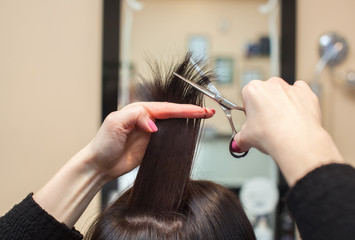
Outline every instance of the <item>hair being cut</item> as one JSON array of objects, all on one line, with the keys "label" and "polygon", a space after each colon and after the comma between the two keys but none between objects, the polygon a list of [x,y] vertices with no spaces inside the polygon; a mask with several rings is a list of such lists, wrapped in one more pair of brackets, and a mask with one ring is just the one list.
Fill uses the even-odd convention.
[{"label": "hair being cut", "polygon": [[[100,214],[97,220],[88,232],[87,239],[104,240],[129,240],[134,239],[173,240],[188,239],[205,240],[256,239],[253,230],[237,198],[229,189],[209,181],[197,181],[190,178],[192,165],[201,130],[201,119],[168,119],[166,120],[155,120],[159,130],[152,134],[136,179],[132,188],[128,190],[110,206]],[[194,65],[190,60],[191,54],[187,53],[181,62],[164,71],[156,64],[151,66],[152,76],[150,80],[142,79],[136,90],[138,99],[142,101],[159,101],[203,105],[203,94],[171,74],[175,72],[201,85],[206,85],[215,77],[205,64],[203,70],[203,76],[195,70]],[[202,61],[196,61],[201,68]]]}]

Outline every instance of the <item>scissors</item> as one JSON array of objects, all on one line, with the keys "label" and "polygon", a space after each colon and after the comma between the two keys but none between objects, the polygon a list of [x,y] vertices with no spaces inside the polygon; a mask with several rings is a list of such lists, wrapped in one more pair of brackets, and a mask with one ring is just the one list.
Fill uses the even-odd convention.
[{"label": "scissors", "polygon": [[[234,140],[234,138],[237,133],[232,120],[231,110],[239,110],[245,112],[245,108],[239,106],[224,98],[219,92],[212,82],[209,83],[206,88],[188,79],[187,79],[180,75],[175,72],[173,72],[173,74],[193,87],[197,89],[218,103],[224,112],[229,122],[232,129],[232,135],[231,139],[229,143],[229,150],[231,155],[236,158],[241,158],[247,155],[248,151],[245,152],[240,154],[233,152],[232,148],[232,144]],[[201,76],[203,76],[202,71],[193,61],[196,70],[200,73]]]}]

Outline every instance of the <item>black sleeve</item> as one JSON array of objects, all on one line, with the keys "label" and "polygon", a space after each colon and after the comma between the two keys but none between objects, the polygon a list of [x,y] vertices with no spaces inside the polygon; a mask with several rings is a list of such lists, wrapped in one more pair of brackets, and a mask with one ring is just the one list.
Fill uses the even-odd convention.
[{"label": "black sleeve", "polygon": [[315,240],[320,239],[324,240],[331,239],[339,239],[344,240],[351,239],[355,239],[355,169],[349,165],[341,164],[329,164],[318,168],[309,173],[303,178],[299,180],[290,192],[287,201],[288,208],[293,216],[303,240]]},{"label": "black sleeve", "polygon": [[79,232],[74,229],[70,229],[64,224],[59,222],[39,206],[33,199],[31,193],[20,203],[14,206],[7,214],[0,218],[0,239],[35,240],[64,240],[80,240],[84,237]]}]

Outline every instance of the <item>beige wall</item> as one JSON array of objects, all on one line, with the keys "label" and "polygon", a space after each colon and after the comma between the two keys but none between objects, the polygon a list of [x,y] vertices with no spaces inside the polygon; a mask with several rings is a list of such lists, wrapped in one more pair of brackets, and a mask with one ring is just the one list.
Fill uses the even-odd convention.
[{"label": "beige wall", "polygon": [[355,70],[355,37],[353,11],[355,8],[355,1],[351,0],[340,0],[336,1],[332,0],[298,0],[297,19],[297,78],[309,81],[312,79],[315,67],[319,58],[318,49],[318,40],[321,35],[330,31],[335,31],[347,39],[349,46],[349,54],[346,60],[342,64],[335,68],[340,77],[336,77],[330,73],[327,68],[320,77],[323,84],[323,89],[321,99],[325,126],[331,133],[339,147],[345,159],[355,165],[355,149],[354,145],[355,141],[355,89],[351,90],[335,84],[331,84],[332,81],[344,81],[346,72],[350,70]]},{"label": "beige wall", "polygon": [[[1,193],[0,204],[0,216],[29,193],[38,189],[77,151],[87,143],[94,135],[100,124],[101,41],[102,7],[102,1],[86,0],[75,1],[65,0],[58,1],[36,0],[1,0],[0,5],[0,184]],[[81,221],[79,228],[86,222]]]}]

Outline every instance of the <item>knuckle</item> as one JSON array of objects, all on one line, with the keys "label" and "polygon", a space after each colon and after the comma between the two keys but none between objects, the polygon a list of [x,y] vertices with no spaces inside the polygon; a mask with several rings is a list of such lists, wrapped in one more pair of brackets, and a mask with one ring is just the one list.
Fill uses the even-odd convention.
[{"label": "knuckle", "polygon": [[163,108],[166,113],[169,109],[169,103],[165,101],[164,103],[163,101]]},{"label": "knuckle", "polygon": [[147,111],[146,107],[140,104],[136,104],[134,105],[132,110],[136,113],[137,117],[144,115],[144,114],[148,112]]},{"label": "knuckle", "polygon": [[282,78],[276,77],[271,77],[268,81],[268,82],[275,83],[284,83],[285,82]]},{"label": "knuckle", "polygon": [[111,124],[115,123],[116,119],[117,111],[113,112],[112,112],[107,115],[104,121],[109,124]]},{"label": "knuckle", "polygon": [[309,86],[308,85],[305,81],[301,80],[296,80],[298,81],[295,81],[293,85],[296,86],[303,88],[308,88]]},{"label": "knuckle", "polygon": [[259,85],[259,83],[260,85],[262,81],[260,80],[253,80],[251,81],[246,85],[250,87],[250,86],[254,87]]},{"label": "knuckle", "polygon": [[139,112],[145,109],[145,107],[139,102],[136,102],[132,103],[126,106],[126,107],[124,108],[129,109],[133,111],[137,111]]},{"label": "knuckle", "polygon": [[255,93],[260,87],[262,83],[262,81],[258,80],[253,80],[249,82],[242,90],[242,95],[247,95]]},{"label": "knuckle", "polygon": [[112,112],[108,114],[106,118],[107,121],[111,121],[115,118],[116,112]]}]

